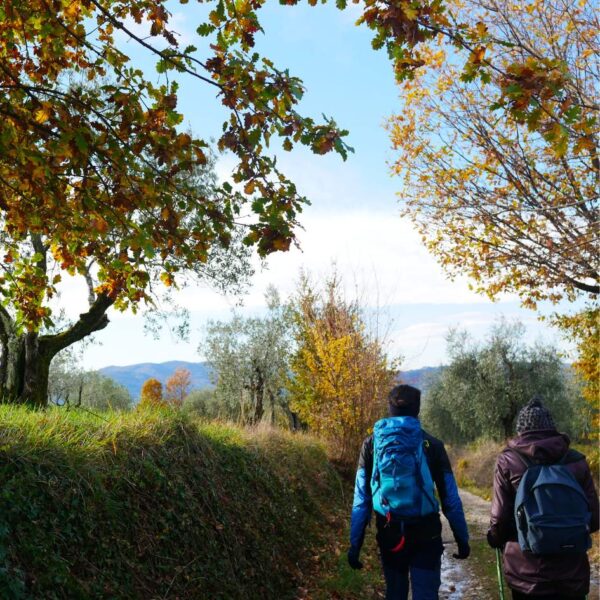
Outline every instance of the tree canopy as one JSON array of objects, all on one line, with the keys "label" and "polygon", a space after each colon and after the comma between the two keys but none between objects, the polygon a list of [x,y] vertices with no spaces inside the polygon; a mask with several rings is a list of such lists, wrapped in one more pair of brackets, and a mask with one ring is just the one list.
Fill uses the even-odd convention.
[{"label": "tree canopy", "polygon": [[528,347],[523,339],[525,331],[520,323],[501,322],[493,328],[485,341],[480,344],[474,343],[464,331],[452,330],[448,337],[448,351],[450,363],[430,386],[424,399],[423,420],[434,432],[453,442],[468,442],[481,437],[505,439],[513,436],[515,419],[519,411],[533,396],[540,395],[552,413],[558,428],[573,431],[576,413],[581,407],[579,391],[572,385],[567,366],[562,363],[559,353],[553,347],[540,344]]},{"label": "tree canopy", "polygon": [[451,0],[445,3],[448,14],[465,21],[465,35],[474,37],[473,50],[465,70],[445,35],[434,36],[421,51],[424,66],[408,81],[402,82],[403,110],[389,122],[393,142],[400,153],[394,167],[404,181],[400,196],[405,214],[414,220],[430,250],[451,273],[466,273],[474,280],[477,290],[493,297],[504,291],[518,294],[525,305],[535,308],[539,301],[598,295],[600,285],[596,256],[600,167],[598,155],[600,64],[597,32],[600,22],[593,2],[530,1],[521,3],[496,0],[489,2]]},{"label": "tree canopy", "polygon": [[[216,2],[205,23],[198,23],[198,35],[212,37],[208,56],[201,57],[194,46],[182,48],[169,22],[170,14],[164,1],[70,0],[11,0],[0,5],[0,223],[1,227],[0,322],[2,400],[45,404],[48,366],[56,353],[107,324],[107,308],[135,309],[140,302],[151,301],[156,282],[171,286],[195,273],[202,275],[216,252],[229,249],[240,236],[262,254],[287,249],[293,239],[297,216],[306,201],[280,170],[268,148],[272,136],[280,139],[286,149],[299,142],[322,154],[334,149],[345,157],[347,148],[332,120],[319,124],[295,111],[304,90],[299,80],[251,50],[259,23],[250,3]],[[182,130],[183,115],[178,110],[178,77],[189,77],[200,85],[210,85],[227,115],[216,148],[230,152],[237,160],[230,183],[198,185],[196,174],[205,172],[210,161],[208,140]],[[53,327],[51,300],[56,297],[65,273],[84,277],[90,288],[90,306],[73,325],[51,335],[39,335],[41,327]],[[155,73],[143,73],[124,51],[123,37],[156,56]],[[132,24],[148,24],[150,37],[138,37]]]}]

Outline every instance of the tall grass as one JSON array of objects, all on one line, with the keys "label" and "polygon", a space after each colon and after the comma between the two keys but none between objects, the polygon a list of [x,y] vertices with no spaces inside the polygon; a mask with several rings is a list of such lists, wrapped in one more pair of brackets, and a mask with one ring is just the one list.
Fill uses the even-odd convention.
[{"label": "tall grass", "polygon": [[0,597],[4,599],[153,598],[227,599],[292,598],[312,550],[326,533],[328,505],[339,495],[339,483],[320,444],[308,437],[269,430],[242,430],[226,424],[201,423],[174,412],[156,410],[104,414],[100,417],[57,409],[41,413],[3,405],[0,409]]}]

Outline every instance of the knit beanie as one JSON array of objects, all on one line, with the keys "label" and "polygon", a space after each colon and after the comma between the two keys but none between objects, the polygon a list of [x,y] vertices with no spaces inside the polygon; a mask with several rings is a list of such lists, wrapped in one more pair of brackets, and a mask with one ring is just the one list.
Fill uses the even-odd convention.
[{"label": "knit beanie", "polygon": [[388,395],[388,402],[389,414],[392,416],[408,416],[417,417],[420,411],[420,401],[421,391],[414,387],[406,384],[402,384],[393,388]]},{"label": "knit beanie", "polygon": [[516,431],[519,435],[528,431],[543,430],[555,430],[556,427],[550,412],[543,404],[541,397],[534,397],[522,408],[518,415],[516,423]]}]

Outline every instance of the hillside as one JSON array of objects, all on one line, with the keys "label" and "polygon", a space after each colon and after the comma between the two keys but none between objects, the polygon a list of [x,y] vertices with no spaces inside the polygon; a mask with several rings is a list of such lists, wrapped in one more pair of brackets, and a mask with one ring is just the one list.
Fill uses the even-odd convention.
[{"label": "hillside", "polygon": [[333,497],[341,500],[340,483],[320,444],[306,435],[267,430],[250,432],[221,424],[199,424],[172,411],[136,411],[128,414],[106,413],[101,419],[86,413],[56,409],[42,412],[6,406],[0,406],[0,596],[4,600],[108,599],[112,598],[145,599],[156,598],[208,600],[289,599],[296,597],[296,588],[310,570],[310,562],[325,538],[333,533],[329,515]]},{"label": "hillside", "polygon": [[418,369],[403,371],[400,373],[399,377],[402,382],[415,386],[425,393],[431,383],[441,372],[444,368],[442,365],[437,367],[423,367]]},{"label": "hillside", "polygon": [[[124,366],[109,366],[99,369],[101,373],[112,378],[122,385],[126,387],[134,399],[138,399],[143,383],[149,378],[154,378],[164,383],[177,368],[186,368],[191,372],[192,388],[203,388],[211,385],[210,376],[210,369],[207,362],[170,361],[162,363],[143,363]],[[402,371],[399,378],[404,382],[425,390],[431,377],[435,376],[444,367],[424,367],[419,369]]]},{"label": "hillside", "polygon": [[183,361],[171,361],[162,363],[142,363],[124,366],[109,366],[99,369],[99,372],[112,378],[120,384],[127,388],[133,398],[138,399],[142,385],[148,378],[154,378],[160,381],[164,384],[177,368],[184,368],[189,370],[191,374],[192,388],[203,388],[211,385],[209,368],[207,363],[203,362],[196,363]]}]

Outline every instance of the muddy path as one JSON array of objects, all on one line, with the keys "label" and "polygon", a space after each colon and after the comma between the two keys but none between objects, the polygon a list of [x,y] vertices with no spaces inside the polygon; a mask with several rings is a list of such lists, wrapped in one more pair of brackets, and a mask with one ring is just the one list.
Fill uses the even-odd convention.
[{"label": "muddy path", "polygon": [[[447,521],[442,517],[445,549],[442,561],[442,583],[439,596],[440,600],[495,600],[499,598],[495,558],[495,552],[488,546],[485,536],[489,522],[490,502],[461,489],[460,493],[470,531],[472,553],[468,560],[456,560],[451,556],[457,550]],[[335,517],[339,533],[337,540],[322,550],[315,558],[316,576],[305,581],[298,591],[297,600],[382,600],[385,596],[385,588],[373,531],[368,531],[361,557],[366,567],[361,571],[353,571],[347,566],[346,556],[348,533],[348,515],[345,511]],[[598,564],[596,564],[589,600],[599,599],[598,582]],[[511,600],[510,592],[506,589],[505,600]]]},{"label": "muddy path", "polygon": [[465,490],[459,490],[468,523],[472,548],[472,556],[467,560],[456,560],[452,556],[456,549],[448,522],[443,517],[443,538],[446,544],[442,562],[442,585],[440,589],[440,600],[475,600],[492,599],[498,597],[497,584],[490,566],[494,567],[495,556],[492,550],[484,544],[485,533],[489,524],[490,503]]}]

